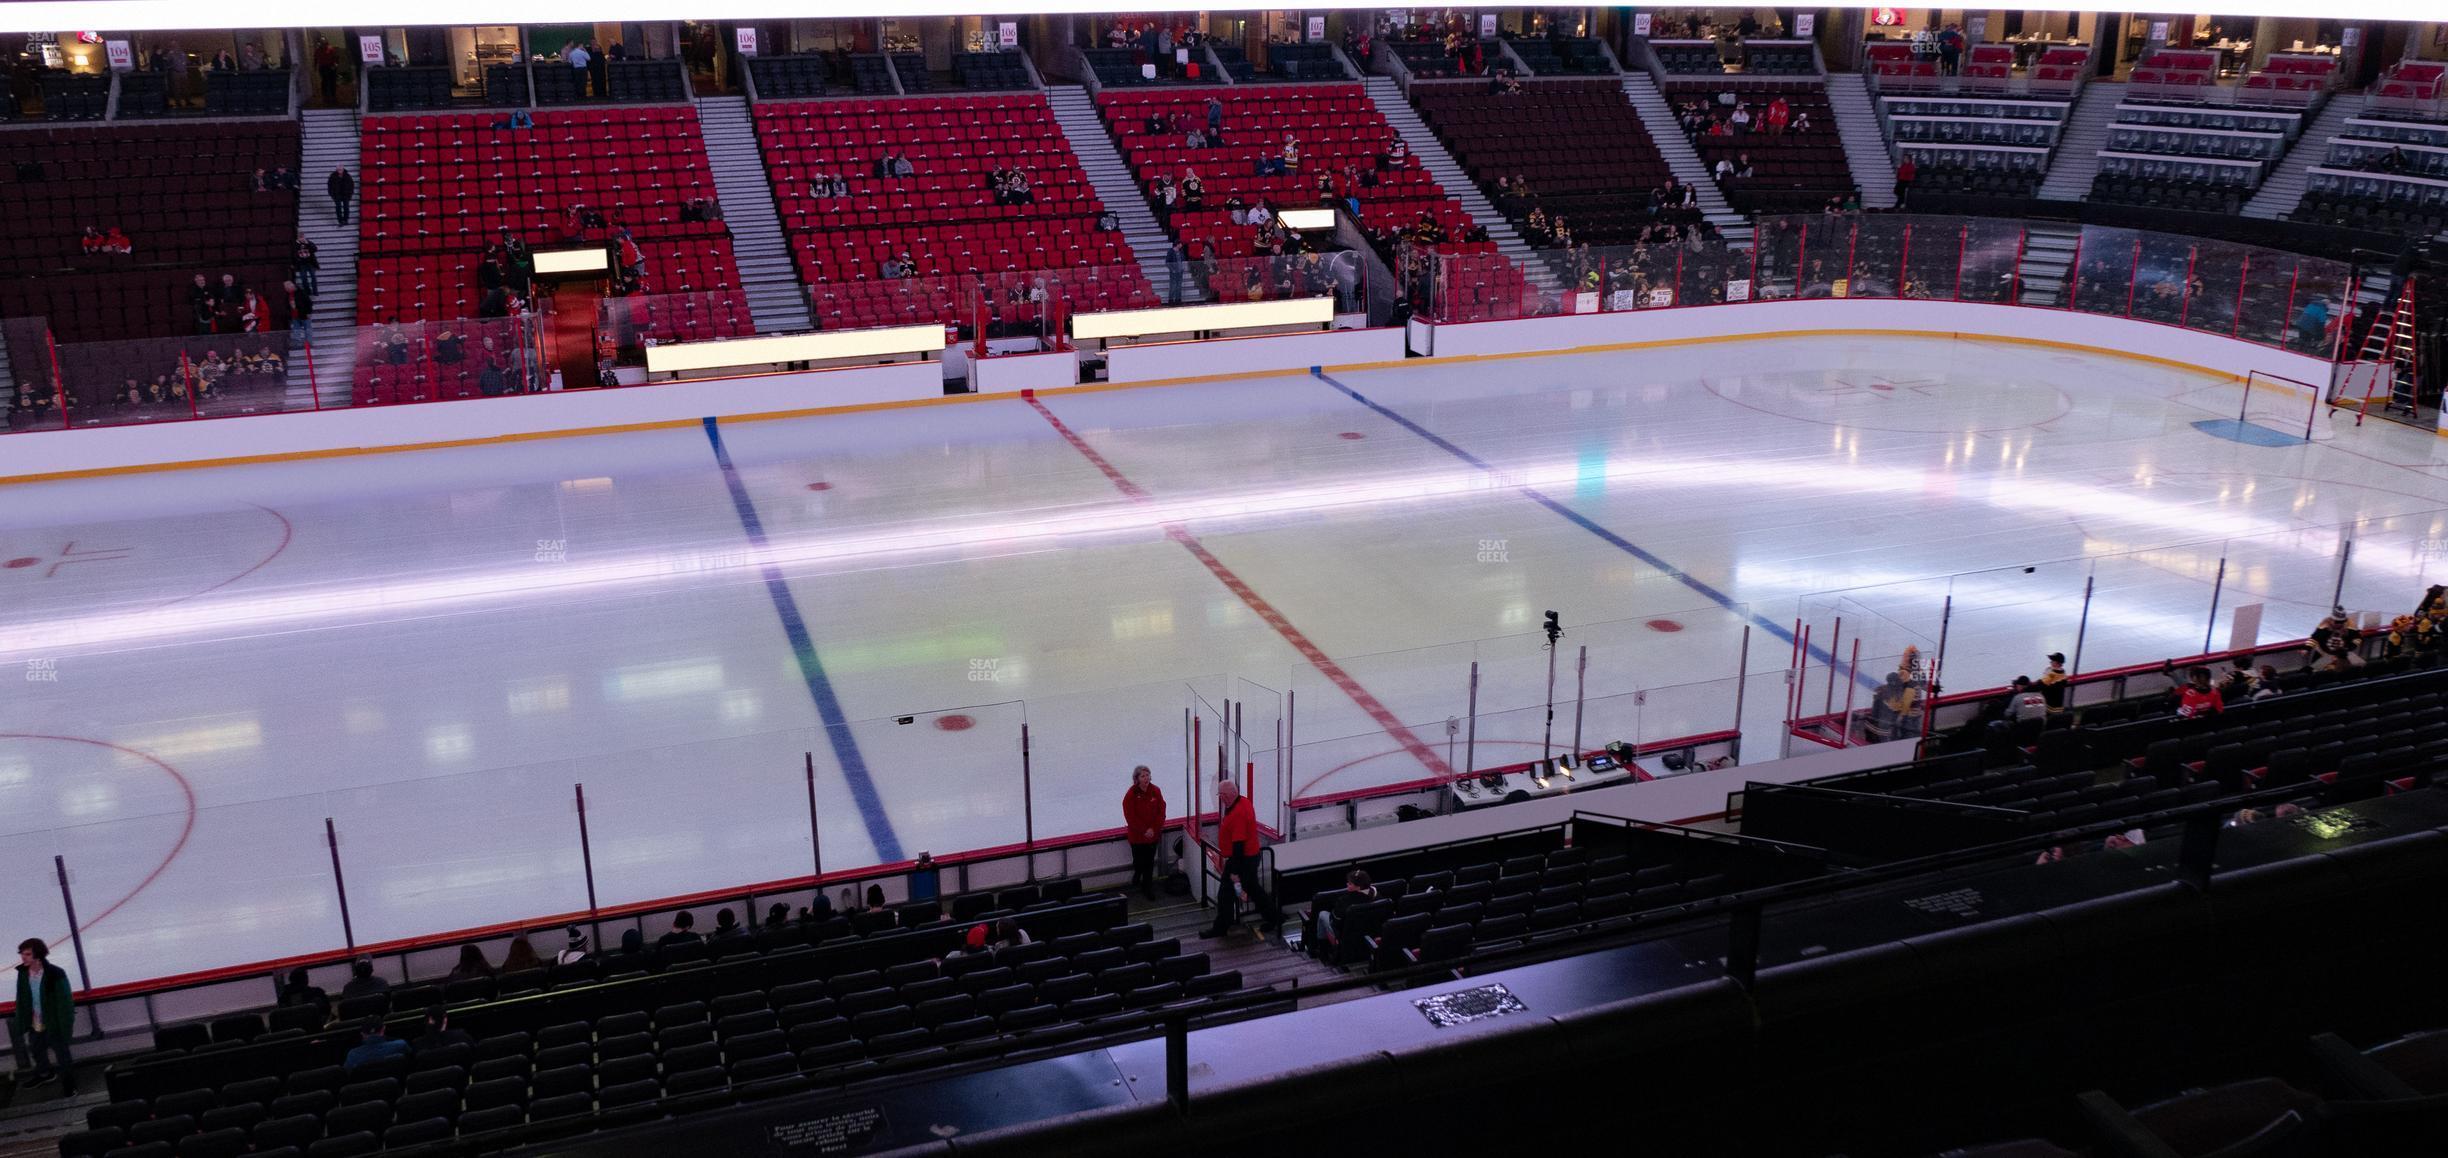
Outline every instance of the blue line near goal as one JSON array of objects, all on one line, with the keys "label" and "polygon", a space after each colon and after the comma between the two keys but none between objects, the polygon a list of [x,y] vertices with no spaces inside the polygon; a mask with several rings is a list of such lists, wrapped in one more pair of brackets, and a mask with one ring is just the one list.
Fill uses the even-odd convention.
[{"label": "blue line near goal", "polygon": [[[1782,642],[1793,643],[1796,637],[1791,629],[1740,607],[1739,602],[1713,585],[1681,569],[1609,529],[1566,504],[1530,486],[1516,486],[1518,493],[1617,549],[1637,559],[1729,611],[1738,612]],[[1477,469],[1492,474],[1499,473],[1495,467],[1453,443],[1324,373],[1321,368],[1312,368],[1313,376],[1388,420]],[[1832,665],[1838,661],[1825,649],[1814,644],[1809,651],[1814,660]],[[1876,690],[1883,679],[1858,672],[1853,676],[1863,687]]]},{"label": "blue line near goal", "polygon": [[[870,772],[819,657],[800,610],[780,570],[769,560],[760,564],[763,581],[783,627],[795,659],[820,716],[824,729],[881,863],[893,863],[904,859],[902,848],[892,828]],[[745,535],[760,553],[769,552],[769,543],[760,518],[723,441],[715,417],[703,418],[704,428]]]},{"label": "blue line near goal", "polygon": [[2302,437],[2237,419],[2216,419],[2191,422],[2193,428],[2209,435],[2248,445],[2268,447],[2286,447],[2298,445],[2305,441]]}]

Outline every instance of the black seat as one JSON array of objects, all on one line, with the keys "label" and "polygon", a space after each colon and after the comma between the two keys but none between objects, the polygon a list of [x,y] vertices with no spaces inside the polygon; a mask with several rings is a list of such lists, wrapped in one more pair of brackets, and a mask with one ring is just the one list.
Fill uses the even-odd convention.
[{"label": "black seat", "polygon": [[379,1132],[387,1128],[393,1118],[392,1104],[384,1101],[365,1101],[341,1105],[325,1116],[324,1122],[326,1133],[336,1136],[360,1132]]},{"label": "black seat", "polygon": [[463,1136],[510,1128],[523,1124],[527,1118],[524,1106],[513,1104],[488,1107],[481,1110],[472,1110],[462,1115],[457,1124],[459,1134]]},{"label": "black seat", "polygon": [[638,1105],[657,1100],[662,1094],[661,1084],[650,1078],[606,1084],[597,1094],[597,1106],[607,1110],[618,1107]]},{"label": "black seat", "polygon": [[231,1158],[246,1151],[248,1143],[247,1131],[236,1128],[226,1128],[190,1135],[178,1141],[176,1147],[178,1158]]},{"label": "black seat", "polygon": [[454,1127],[450,1120],[436,1117],[409,1122],[395,1123],[382,1134],[382,1143],[387,1148],[397,1148],[440,1141],[451,1136]]},{"label": "black seat", "polygon": [[153,1119],[137,1123],[128,1129],[128,1144],[139,1146],[157,1142],[169,1143],[196,1131],[196,1120],[192,1115],[179,1114],[166,1117]]},{"label": "black seat", "polygon": [[310,1145],[306,1151],[307,1158],[351,1158],[355,1156],[376,1153],[382,1146],[377,1134],[362,1131],[343,1135],[337,1135],[319,1140]]},{"label": "black seat", "polygon": [[249,1130],[267,1116],[266,1106],[263,1102],[248,1101],[233,1105],[221,1106],[208,1110],[200,1117],[198,1125],[199,1130],[210,1132],[231,1128]]},{"label": "black seat", "polygon": [[256,1151],[262,1151],[284,1146],[303,1147],[322,1136],[322,1121],[319,1115],[300,1114],[270,1119],[257,1125],[249,1134]]},{"label": "black seat", "polygon": [[527,1099],[528,1081],[521,1075],[474,1082],[465,1093],[465,1112],[463,1118],[479,1111],[521,1104]]},{"label": "black seat", "polygon": [[305,1115],[320,1116],[338,1104],[337,1092],[327,1090],[314,1090],[285,1095],[274,1100],[267,1109],[267,1117],[275,1119]]},{"label": "black seat", "polygon": [[545,1069],[539,1069],[531,1083],[530,1098],[546,1098],[577,1092],[591,1092],[594,1080],[593,1069],[590,1064],[572,1064]]},{"label": "black seat", "polygon": [[462,1094],[456,1089],[432,1089],[406,1093],[394,1105],[394,1121],[399,1122],[411,1122],[434,1118],[452,1120],[458,1116]]},{"label": "black seat", "polygon": [[595,1106],[592,1092],[573,1092],[535,1099],[528,1108],[530,1121],[540,1121],[578,1116],[592,1112]]}]

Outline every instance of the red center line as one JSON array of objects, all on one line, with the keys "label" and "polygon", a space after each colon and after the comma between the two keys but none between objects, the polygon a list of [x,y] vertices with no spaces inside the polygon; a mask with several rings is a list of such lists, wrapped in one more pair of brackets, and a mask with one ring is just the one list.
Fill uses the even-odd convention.
[{"label": "red center line", "polygon": [[[1389,709],[1328,656],[1292,622],[1203,545],[1186,526],[1176,521],[1163,524],[1168,537],[1181,544],[1219,581],[1431,773],[1439,779],[1449,779],[1455,774],[1445,760],[1399,721]],[[1032,393],[1024,393],[1024,399],[1069,445],[1087,459],[1127,497],[1138,503],[1152,503],[1152,495],[1128,478],[1054,414]]]}]

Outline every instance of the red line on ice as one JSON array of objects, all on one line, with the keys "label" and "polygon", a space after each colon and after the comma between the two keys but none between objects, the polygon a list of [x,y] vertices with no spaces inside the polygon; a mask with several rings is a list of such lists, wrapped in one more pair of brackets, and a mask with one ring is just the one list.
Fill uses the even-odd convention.
[{"label": "red line on ice", "polygon": [[[1284,615],[1211,552],[1183,524],[1168,521],[1165,534],[1188,550],[1210,573],[1373,720],[1407,752],[1440,780],[1454,774],[1442,757],[1410,731],[1383,703],[1355,680]],[[1030,394],[1024,399],[1074,449],[1093,464],[1123,495],[1140,504],[1154,501],[1150,494],[1131,480],[1049,410],[1040,400]]]}]

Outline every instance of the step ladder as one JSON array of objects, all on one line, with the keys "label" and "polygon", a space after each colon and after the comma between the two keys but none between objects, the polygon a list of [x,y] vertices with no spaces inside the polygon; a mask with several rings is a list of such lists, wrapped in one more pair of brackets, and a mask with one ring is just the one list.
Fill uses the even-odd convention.
[{"label": "step ladder", "polygon": [[2393,304],[2375,321],[2355,359],[2347,365],[2331,403],[2332,409],[2348,404],[2356,406],[2358,427],[2374,400],[2385,398],[2384,411],[2415,418],[2418,384],[2416,309],[2417,279],[2409,276]]}]

